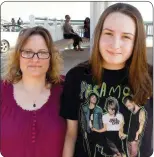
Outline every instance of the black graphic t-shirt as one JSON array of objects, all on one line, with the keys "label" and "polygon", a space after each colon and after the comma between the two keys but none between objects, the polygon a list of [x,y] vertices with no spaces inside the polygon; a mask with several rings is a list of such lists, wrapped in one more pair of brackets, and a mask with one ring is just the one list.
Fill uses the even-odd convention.
[{"label": "black graphic t-shirt", "polygon": [[153,151],[152,144],[152,120],[153,114],[152,99],[149,99],[147,104],[136,104],[129,99],[132,95],[131,90],[128,84],[128,72],[126,68],[118,70],[109,70],[105,69],[102,76],[102,83],[99,87],[95,82],[92,77],[90,67],[79,66],[70,70],[66,76],[61,102],[61,109],[60,113],[64,118],[74,120],[78,120],[79,129],[76,144],[74,157],[141,157],[150,157]]}]

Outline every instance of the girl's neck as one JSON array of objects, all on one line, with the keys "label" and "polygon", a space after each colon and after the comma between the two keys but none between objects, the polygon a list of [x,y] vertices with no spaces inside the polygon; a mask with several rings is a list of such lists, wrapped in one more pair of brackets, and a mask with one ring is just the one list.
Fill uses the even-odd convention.
[{"label": "girl's neck", "polygon": [[103,65],[102,63],[103,68],[110,70],[119,70],[124,68],[125,66],[125,64],[124,63],[120,64],[108,64],[104,62]]}]

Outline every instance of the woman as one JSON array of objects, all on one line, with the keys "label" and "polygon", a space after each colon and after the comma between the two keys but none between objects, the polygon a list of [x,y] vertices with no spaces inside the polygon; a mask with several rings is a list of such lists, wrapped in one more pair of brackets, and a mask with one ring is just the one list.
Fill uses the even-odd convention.
[{"label": "woman", "polygon": [[90,19],[91,18],[87,17],[86,18],[84,21],[84,37],[86,38],[90,38]]},{"label": "woman", "polygon": [[1,115],[1,154],[5,157],[62,157],[62,151],[63,147],[65,132],[65,121],[58,115],[59,111],[60,95],[62,91],[62,84],[63,80],[60,74],[62,59],[58,51],[54,47],[53,41],[49,32],[49,31],[42,27],[37,26],[37,27],[25,29],[19,35],[16,46],[8,60],[7,67],[1,83],[2,96]]},{"label": "woman", "polygon": [[[89,61],[72,69],[67,73],[62,98],[61,116],[67,119],[67,129],[63,153],[63,157],[107,157],[149,157],[152,153],[151,137],[152,135],[152,93],[152,80],[150,76],[149,66],[147,65],[145,34],[144,25],[142,17],[139,11],[131,5],[123,3],[116,3],[116,4],[109,6],[102,14],[95,29],[94,40],[91,57]],[[108,138],[108,132],[96,132],[96,129],[92,128],[93,133],[91,138],[87,132],[83,131],[83,121],[80,115],[83,115],[82,104],[87,101],[88,95],[90,94],[89,90],[99,95],[99,103],[96,105],[102,108],[102,115],[106,115],[106,108],[105,103],[110,96],[114,98],[118,101],[119,107],[118,109],[124,119],[124,124],[122,133],[129,136],[130,129],[129,124],[131,120],[132,113],[124,104],[124,99],[126,96],[133,95],[133,100],[136,104],[140,104],[148,112],[147,117],[143,116],[139,120],[142,124],[146,119],[146,125],[139,137],[140,144],[138,145],[138,149],[128,151],[128,139],[126,138],[122,140],[120,145],[115,139],[114,134],[110,134],[110,138]],[[120,121],[108,116],[104,119],[113,128],[117,131]],[[115,148],[120,148],[121,144],[123,148],[122,152],[116,152]],[[102,122],[103,126],[106,122]],[[114,138],[114,141],[109,140]],[[118,137],[121,137],[120,133]]]},{"label": "woman", "polygon": [[70,22],[70,16],[69,15],[65,15],[65,22],[63,26],[63,29],[64,33],[63,31],[64,35],[63,33],[65,39],[73,39],[74,40],[73,47],[74,45],[74,50],[79,51],[83,51],[83,50],[80,45],[81,45],[82,39],[77,33],[75,33],[72,27],[69,22]]}]

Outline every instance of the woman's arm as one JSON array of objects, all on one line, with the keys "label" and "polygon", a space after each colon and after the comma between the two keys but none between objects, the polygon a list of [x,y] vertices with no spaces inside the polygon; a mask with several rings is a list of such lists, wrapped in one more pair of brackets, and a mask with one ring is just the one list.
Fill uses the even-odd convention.
[{"label": "woman's arm", "polygon": [[73,157],[74,153],[75,146],[77,135],[78,125],[78,121],[76,120],[67,120],[67,129],[65,139],[64,147],[63,152],[63,156],[61,157]]}]

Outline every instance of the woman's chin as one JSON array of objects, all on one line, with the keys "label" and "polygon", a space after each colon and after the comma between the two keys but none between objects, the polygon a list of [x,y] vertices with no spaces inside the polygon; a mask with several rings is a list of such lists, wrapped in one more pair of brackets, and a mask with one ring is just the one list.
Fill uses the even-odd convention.
[{"label": "woman's chin", "polygon": [[43,76],[41,73],[37,72],[32,72],[28,74],[29,76],[34,77],[39,77]]}]

